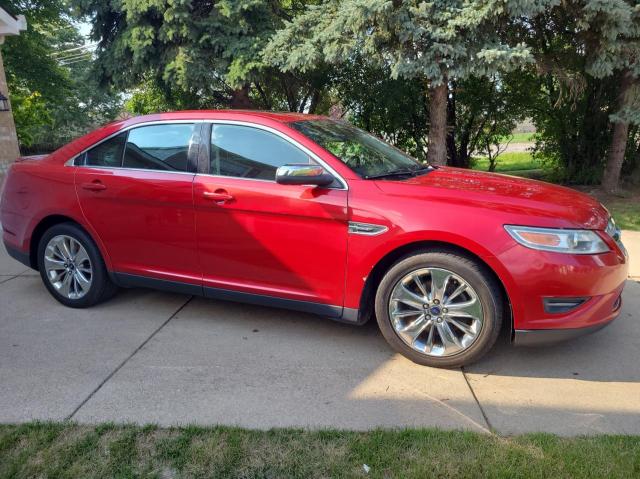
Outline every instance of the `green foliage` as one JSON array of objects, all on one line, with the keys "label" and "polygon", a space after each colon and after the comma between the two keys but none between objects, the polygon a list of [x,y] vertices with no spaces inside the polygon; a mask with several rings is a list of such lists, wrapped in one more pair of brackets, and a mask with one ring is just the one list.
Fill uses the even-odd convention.
[{"label": "green foliage", "polygon": [[328,81],[327,71],[320,65],[305,74],[283,73],[264,63],[260,53],[273,33],[301,7],[296,1],[276,2],[269,0],[144,0],[72,0],[79,14],[91,17],[93,21],[93,38],[99,41],[96,75],[104,85],[112,85],[122,89],[135,88],[137,97],[130,105],[136,111],[151,111],[150,107],[142,107],[142,89],[150,88],[152,97],[145,97],[154,107],[166,109],[191,108],[246,107],[253,103],[265,108],[289,109],[293,111],[314,110],[320,105],[323,91]]},{"label": "green foliage", "polygon": [[489,157],[494,167],[494,157],[500,154],[506,143],[505,138],[509,136],[518,122],[526,119],[527,113],[522,100],[523,91],[520,87],[521,72],[517,71],[481,77],[475,76],[459,81],[453,81],[449,101],[449,124],[453,126],[448,137],[448,153],[451,165],[468,168],[470,155],[475,154]]},{"label": "green foliage", "polygon": [[20,92],[13,92],[12,99],[13,114],[19,141],[23,146],[31,146],[38,137],[39,132],[52,125],[53,121],[51,114],[41,94],[37,92],[31,93],[25,92],[21,96]]},{"label": "green foliage", "polygon": [[415,1],[391,2],[384,0],[331,0],[318,6],[311,6],[276,34],[265,50],[265,58],[286,71],[305,70],[320,62],[339,64],[347,61],[356,53],[381,65],[390,65],[392,78],[418,78],[436,86],[450,78],[464,78],[473,74],[484,75],[501,70],[511,70],[533,61],[530,51],[525,45],[500,35],[501,28],[511,19],[523,15],[535,15],[554,2],[541,0],[532,2],[487,0],[454,0],[429,2]]},{"label": "green foliage", "polygon": [[[624,121],[637,122],[640,118],[640,104],[637,91],[627,97],[631,100],[620,108],[617,102],[622,75],[628,70],[637,77],[640,57],[640,11],[636,0],[568,0],[549,9],[532,22],[520,22],[512,33],[526,42],[536,59],[536,69],[528,68],[523,78],[523,85],[531,94],[525,105],[538,130],[537,139],[536,158],[559,165],[559,179],[577,183],[596,183],[600,181],[607,156],[611,148],[613,122]],[[623,170],[628,171],[632,168],[629,154]]]},{"label": "green foliage", "polygon": [[124,106],[126,111],[134,115],[140,115],[149,114],[157,112],[168,111],[173,109],[173,105],[166,95],[153,81],[147,80],[136,88],[132,90],[130,98],[125,102]]},{"label": "green foliage", "polygon": [[[65,57],[64,51],[83,45],[84,41],[72,21],[65,2],[60,0],[33,1],[18,1],[13,8],[17,14],[25,14],[29,28],[18,36],[8,37],[3,48],[4,63],[11,96],[14,117],[19,140],[23,148],[35,144],[47,144],[54,148],[115,117],[120,109],[121,101],[118,95],[100,88],[88,68],[89,55],[66,65],[58,60]],[[79,57],[72,53],[74,60]]]},{"label": "green foliage", "polygon": [[375,134],[417,158],[423,159],[425,154],[428,120],[428,103],[423,82],[391,77],[390,68],[372,65],[357,55],[337,70],[332,80],[335,98],[344,110],[346,118],[355,125]]}]

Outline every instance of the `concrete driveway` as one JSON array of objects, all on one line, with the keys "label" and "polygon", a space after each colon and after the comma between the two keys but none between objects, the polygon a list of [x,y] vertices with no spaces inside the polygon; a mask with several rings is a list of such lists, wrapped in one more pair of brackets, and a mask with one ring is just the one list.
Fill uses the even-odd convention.
[{"label": "concrete driveway", "polygon": [[[533,431],[546,431],[564,435],[606,433],[640,434],[640,284],[629,279],[624,294],[624,308],[618,320],[600,332],[564,345],[542,349],[515,349],[503,338],[485,360],[465,370],[440,370],[418,366],[390,351],[373,322],[363,327],[348,326],[305,314],[144,290],[123,290],[110,302],[85,311],[65,308],[48,295],[37,274],[14,261],[0,250],[0,422],[18,422],[36,419],[87,422],[110,421],[162,424],[223,424],[259,428],[294,426],[363,429],[375,427],[440,427],[510,434]],[[640,248],[640,234],[631,246],[632,254]],[[640,279],[640,270],[631,272]]]}]

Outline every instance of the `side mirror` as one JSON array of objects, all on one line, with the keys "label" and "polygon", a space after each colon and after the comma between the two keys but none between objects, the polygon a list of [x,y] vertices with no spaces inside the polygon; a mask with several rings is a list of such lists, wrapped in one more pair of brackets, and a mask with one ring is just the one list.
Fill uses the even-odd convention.
[{"label": "side mirror", "polygon": [[293,185],[304,185],[327,186],[334,182],[334,177],[321,166],[309,164],[290,164],[279,167],[276,172],[276,182],[280,184]]}]

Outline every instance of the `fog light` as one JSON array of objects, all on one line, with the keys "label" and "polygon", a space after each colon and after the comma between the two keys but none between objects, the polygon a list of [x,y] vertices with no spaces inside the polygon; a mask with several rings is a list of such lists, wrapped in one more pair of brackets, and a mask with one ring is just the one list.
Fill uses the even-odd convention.
[{"label": "fog light", "polygon": [[579,297],[581,298],[543,298],[544,310],[548,313],[554,314],[565,313],[575,309],[587,301],[588,298]]},{"label": "fog light", "polygon": [[622,302],[622,298],[620,294],[616,300],[613,305],[613,311],[617,311],[621,306]]}]

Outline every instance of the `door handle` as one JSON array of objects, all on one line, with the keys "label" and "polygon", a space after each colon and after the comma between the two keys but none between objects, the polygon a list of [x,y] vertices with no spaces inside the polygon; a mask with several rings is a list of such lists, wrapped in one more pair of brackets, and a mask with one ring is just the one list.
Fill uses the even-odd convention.
[{"label": "door handle", "polygon": [[101,191],[106,189],[107,188],[103,183],[98,180],[96,180],[92,182],[87,182],[82,184],[81,187],[86,190],[95,191]]},{"label": "door handle", "polygon": [[213,192],[207,191],[203,193],[204,198],[211,200],[221,203],[230,201],[235,198],[226,191],[227,190],[222,189],[218,189]]}]

